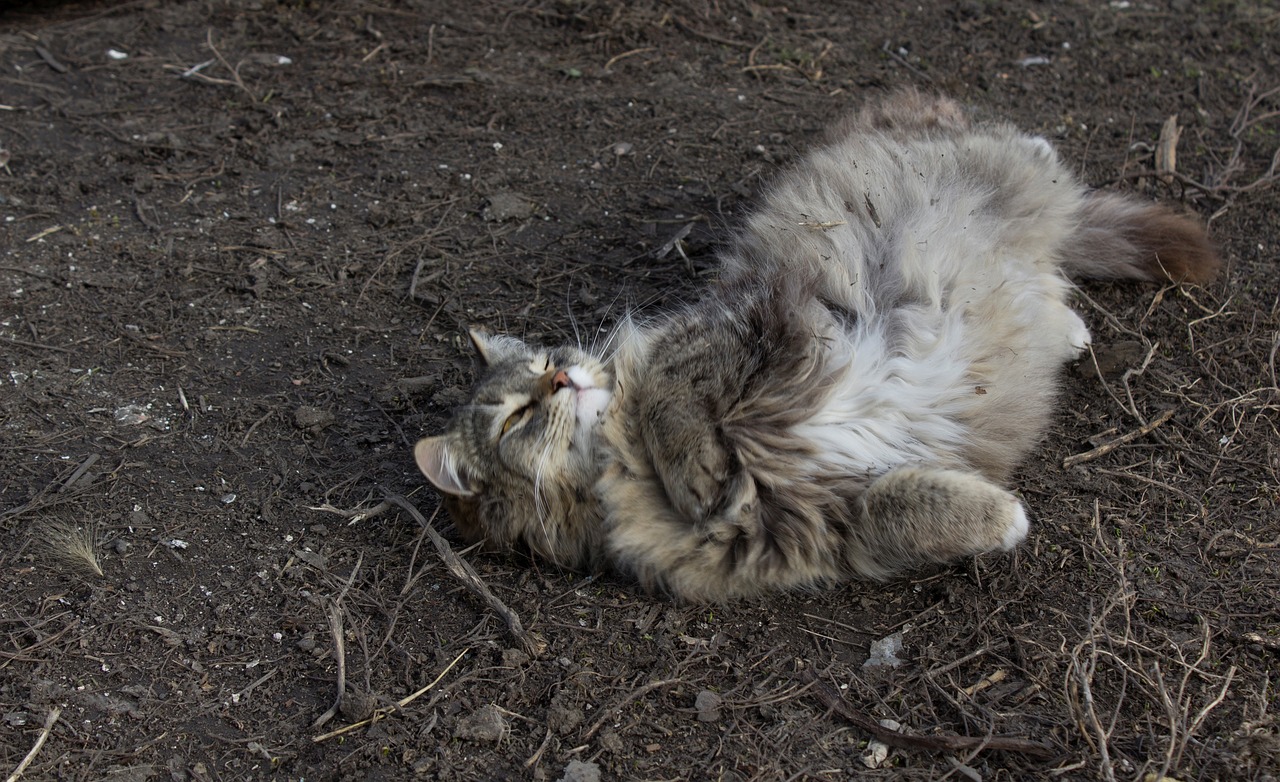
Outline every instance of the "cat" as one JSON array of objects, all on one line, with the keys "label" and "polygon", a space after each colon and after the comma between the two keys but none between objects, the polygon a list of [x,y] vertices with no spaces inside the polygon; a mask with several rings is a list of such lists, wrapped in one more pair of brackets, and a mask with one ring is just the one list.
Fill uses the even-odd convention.
[{"label": "cat", "polygon": [[1086,350],[1091,335],[1068,303],[1072,277],[1206,283],[1214,277],[1221,261],[1197,220],[1131,196],[1089,192],[1067,171],[1049,142],[1005,124],[973,124],[951,99],[902,90],[872,103],[834,129],[829,140],[780,177],[721,255],[721,271],[700,300],[646,321],[626,317],[601,354],[570,346],[546,349],[509,337],[470,332],[484,370],[469,403],[457,410],[444,434],[417,442],[414,460],[443,497],[460,534],[499,549],[521,549],[570,569],[614,568],[678,599],[715,602],[827,586],[855,577],[885,579],[920,566],[1013,548],[1029,534],[1026,510],[1002,483],[1040,437],[1052,412],[1060,368]]}]

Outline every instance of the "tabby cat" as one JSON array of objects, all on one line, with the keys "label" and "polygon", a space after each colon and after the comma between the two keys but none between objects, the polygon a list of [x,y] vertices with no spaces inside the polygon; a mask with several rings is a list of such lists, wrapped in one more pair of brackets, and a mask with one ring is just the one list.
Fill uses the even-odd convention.
[{"label": "tabby cat", "polygon": [[460,533],[498,549],[524,549],[569,569],[615,567],[647,586],[687,600],[722,601],[780,590],[818,587],[856,576],[880,580],[922,565],[1014,548],[1029,532],[1025,509],[1001,484],[1042,434],[1052,410],[1060,367],[1078,357],[1091,340],[1085,324],[1065,303],[1072,289],[1068,276],[1206,283],[1220,262],[1196,220],[1127,196],[1086,192],[1046,141],[1003,124],[972,125],[952,100],[899,91],[861,111],[772,186],[742,232],[722,251],[722,269],[701,300],[644,322],[627,318],[600,356],[576,347],[543,349],[506,336],[471,335],[485,368],[470,402],[457,411],[444,435],[422,439],[415,448],[416,464],[440,491]]}]

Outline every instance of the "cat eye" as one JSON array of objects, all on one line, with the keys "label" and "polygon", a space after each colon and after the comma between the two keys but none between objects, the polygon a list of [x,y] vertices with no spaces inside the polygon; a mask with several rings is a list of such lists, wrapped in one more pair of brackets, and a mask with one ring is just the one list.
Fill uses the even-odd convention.
[{"label": "cat eye", "polygon": [[505,435],[518,423],[532,411],[535,403],[531,402],[519,408],[505,419],[503,424],[501,434]]}]

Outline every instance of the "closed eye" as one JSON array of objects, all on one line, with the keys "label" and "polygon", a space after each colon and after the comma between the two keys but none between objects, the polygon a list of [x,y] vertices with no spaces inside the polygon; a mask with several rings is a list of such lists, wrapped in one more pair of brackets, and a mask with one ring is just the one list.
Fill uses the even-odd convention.
[{"label": "closed eye", "polygon": [[502,435],[506,435],[511,430],[531,414],[535,405],[531,400],[530,402],[519,408],[506,418],[502,427]]}]

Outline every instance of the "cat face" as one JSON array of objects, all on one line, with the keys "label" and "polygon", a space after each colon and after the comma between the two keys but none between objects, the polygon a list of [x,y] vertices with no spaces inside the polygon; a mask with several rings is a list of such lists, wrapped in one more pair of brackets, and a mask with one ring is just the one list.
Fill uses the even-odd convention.
[{"label": "cat face", "polygon": [[593,502],[590,489],[597,472],[594,455],[597,430],[613,396],[613,378],[603,363],[572,346],[545,350],[506,336],[489,336],[473,331],[470,335],[485,368],[468,403],[457,410],[443,435],[421,439],[415,447],[415,459],[421,471],[443,495],[456,527],[470,541],[485,541],[496,549],[524,548],[568,567],[584,566],[591,532],[582,524],[583,508]]}]

